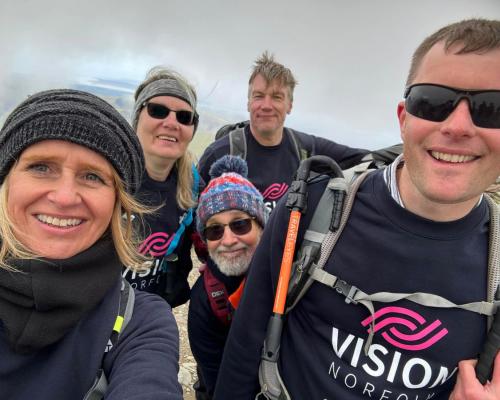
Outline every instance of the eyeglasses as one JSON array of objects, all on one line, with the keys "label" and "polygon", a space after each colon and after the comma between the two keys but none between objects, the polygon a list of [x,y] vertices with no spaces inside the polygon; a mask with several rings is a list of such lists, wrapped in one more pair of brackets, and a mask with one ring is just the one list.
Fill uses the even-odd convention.
[{"label": "eyeglasses", "polygon": [[149,116],[156,119],[163,119],[167,118],[170,112],[174,112],[176,116],[176,120],[183,125],[189,126],[197,124],[199,116],[196,112],[185,110],[173,110],[161,104],[149,102],[143,103],[143,107],[146,107]]},{"label": "eyeglasses", "polygon": [[225,227],[228,225],[233,234],[240,236],[244,235],[250,232],[252,228],[252,220],[256,218],[246,218],[234,220],[227,224],[214,224],[206,227],[203,232],[204,236],[207,240],[214,241],[220,240],[224,236]]},{"label": "eyeglasses", "polygon": [[436,122],[442,122],[451,114],[461,100],[465,99],[468,101],[470,114],[473,122],[477,127],[497,129],[500,129],[500,90],[467,90],[457,89],[441,85],[422,83],[412,85],[406,88],[404,97],[406,110],[411,114],[419,118]]}]

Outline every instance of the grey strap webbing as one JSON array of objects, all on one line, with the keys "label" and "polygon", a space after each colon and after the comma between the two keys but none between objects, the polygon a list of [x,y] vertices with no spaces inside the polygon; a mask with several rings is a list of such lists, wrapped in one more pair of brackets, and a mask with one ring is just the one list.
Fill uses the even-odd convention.
[{"label": "grey strap webbing", "polygon": [[488,203],[490,211],[490,224],[489,229],[490,233],[489,237],[488,284],[487,296],[488,301],[498,300],[500,296],[499,290],[500,278],[500,205],[496,204],[494,200],[487,194],[485,194],[485,198]]},{"label": "grey strap webbing", "polygon": [[299,162],[304,160],[310,157],[306,149],[305,149],[300,145],[300,141],[296,136],[295,132],[291,129],[288,128],[284,128],[284,132],[288,135],[294,147],[296,154],[298,158]]},{"label": "grey strap webbing", "polygon": [[[238,156],[246,160],[247,154],[247,146],[244,127],[239,127],[229,132],[230,154],[234,156]],[[302,147],[300,141],[293,130],[288,128],[284,128],[284,133],[287,134],[291,141],[299,162],[304,160],[310,156],[305,148]]]},{"label": "grey strap webbing", "polygon": [[[339,281],[338,277],[323,270],[324,265],[329,257],[333,249],[340,234],[340,230],[334,233],[330,232],[326,235],[319,262],[311,268],[310,273],[312,279],[331,287],[342,293],[347,292],[346,301],[350,301],[355,303],[364,301],[391,302],[406,299],[425,306],[444,308],[458,308],[478,313],[487,316],[491,316],[495,314],[498,306],[495,302],[495,295],[500,281],[499,232],[500,227],[498,206],[487,195],[485,197],[490,209],[489,249],[488,266],[488,286],[487,301],[474,302],[463,304],[456,304],[440,296],[428,293],[403,293],[381,292],[369,295],[354,286],[350,285],[343,281]],[[347,221],[348,216],[347,214],[343,220]],[[352,189],[357,189],[358,185]]]},{"label": "grey strap webbing", "polygon": [[[463,304],[456,304],[440,296],[429,293],[402,293],[382,292],[367,294],[356,287],[323,270],[324,266],[330,255],[349,217],[350,212],[359,184],[364,178],[366,174],[362,174],[354,183],[349,191],[347,202],[342,216],[340,229],[335,232],[328,232],[322,244],[320,259],[309,271],[311,279],[326,285],[334,289],[345,296],[347,303],[362,304],[374,315],[373,301],[380,302],[393,302],[404,299],[426,306],[440,308],[458,308],[492,317],[497,311],[499,301],[495,301],[495,294],[497,290],[500,277],[499,238],[499,228],[498,207],[489,197],[485,195],[490,211],[490,215],[488,271],[488,288],[487,301],[474,302]],[[365,345],[365,353],[370,346],[374,331],[372,326],[369,337]]]},{"label": "grey strap webbing", "polygon": [[[118,313],[110,340],[114,346],[115,346],[132,317],[135,300],[135,292],[128,282],[122,278],[119,304],[118,307]],[[108,386],[108,381],[103,369],[101,367],[97,372],[96,377],[91,387],[82,400],[100,400],[103,398]]]},{"label": "grey strap webbing", "polygon": [[108,386],[108,382],[104,372],[102,369],[99,369],[96,377],[92,386],[85,396],[83,400],[101,400],[104,396],[105,393]]},{"label": "grey strap webbing", "polygon": [[[355,194],[359,186],[368,172],[371,162],[369,161],[343,171],[344,178],[332,178],[328,183],[317,205],[309,226],[306,231],[298,253],[298,259],[294,266],[294,270],[288,294],[289,298],[286,312],[290,311],[302,297],[312,283],[314,279],[304,277],[302,272],[304,268],[304,259],[309,253],[317,251],[316,259],[318,260],[323,252],[323,243],[327,235],[330,230],[331,220],[337,216],[350,210],[353,203]],[[341,209],[334,210],[336,198],[335,192],[343,192],[346,196],[351,182],[355,186],[349,190],[354,193],[351,197],[353,202],[348,202],[349,210]],[[340,236],[344,226],[341,218],[341,224],[336,232],[336,236]],[[364,177],[356,181],[355,179],[362,176]]]},{"label": "grey strap webbing", "polygon": [[242,159],[246,160],[247,152],[247,147],[246,140],[244,132],[244,128],[237,128],[229,133],[230,155],[237,156],[241,157]]}]

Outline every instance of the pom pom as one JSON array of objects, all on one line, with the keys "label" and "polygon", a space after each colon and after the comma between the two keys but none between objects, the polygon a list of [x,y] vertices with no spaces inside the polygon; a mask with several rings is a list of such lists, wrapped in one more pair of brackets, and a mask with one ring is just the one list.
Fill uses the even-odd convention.
[{"label": "pom pom", "polygon": [[248,174],[248,169],[246,161],[241,158],[237,156],[225,155],[213,163],[209,171],[209,174],[212,180],[213,179],[223,175],[221,174],[232,172],[238,174],[243,177],[246,178]]}]

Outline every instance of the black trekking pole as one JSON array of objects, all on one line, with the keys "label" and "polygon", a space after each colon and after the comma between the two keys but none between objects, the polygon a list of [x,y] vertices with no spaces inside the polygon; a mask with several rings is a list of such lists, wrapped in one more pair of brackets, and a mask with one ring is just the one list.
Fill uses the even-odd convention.
[{"label": "black trekking pole", "polygon": [[475,368],[477,379],[484,385],[491,377],[493,371],[494,361],[497,354],[500,349],[500,311],[496,312],[490,331],[488,332],[487,339],[484,345],[483,350],[480,354],[478,362]]},{"label": "black trekking pole", "polygon": [[[313,156],[301,162],[296,174],[296,179],[292,182],[287,196],[286,207],[291,210],[282,259],[272,315],[269,321],[261,359],[275,367],[277,362],[284,320],[286,302],[290,278],[301,215],[306,212],[307,198],[307,182],[311,171],[321,174],[325,174],[337,176],[343,176],[340,167],[331,158],[324,156]],[[266,388],[275,394],[279,388],[274,388]]]}]

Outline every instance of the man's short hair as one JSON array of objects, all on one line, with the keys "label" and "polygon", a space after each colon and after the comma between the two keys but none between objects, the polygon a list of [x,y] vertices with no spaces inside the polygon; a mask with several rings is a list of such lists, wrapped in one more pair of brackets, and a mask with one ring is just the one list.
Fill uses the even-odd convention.
[{"label": "man's short hair", "polygon": [[408,86],[413,83],[423,58],[434,45],[443,41],[446,53],[455,45],[461,46],[455,52],[455,54],[462,54],[475,53],[479,54],[488,52],[500,48],[500,20],[474,19],[468,19],[445,26],[425,39],[414,52],[411,65],[406,84]]},{"label": "man's short hair", "polygon": [[288,90],[290,100],[293,100],[293,91],[298,82],[293,75],[290,69],[279,63],[274,60],[274,56],[267,51],[266,51],[255,61],[249,81],[249,86],[248,97],[250,97],[250,86],[257,75],[261,75],[269,85],[272,82],[277,81],[282,86],[286,87]]}]

